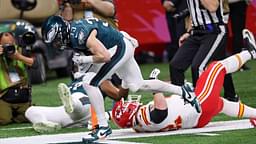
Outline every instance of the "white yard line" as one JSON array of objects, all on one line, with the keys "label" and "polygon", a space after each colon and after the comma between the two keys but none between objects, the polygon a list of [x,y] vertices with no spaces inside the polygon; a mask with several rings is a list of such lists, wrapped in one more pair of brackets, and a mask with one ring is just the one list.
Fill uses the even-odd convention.
[{"label": "white yard line", "polygon": [[0,131],[12,130],[16,130],[27,129],[32,129],[32,127],[30,126],[26,127],[22,127],[14,128],[1,128]]},{"label": "white yard line", "polygon": [[98,143],[107,144],[151,144],[149,143],[141,143],[133,142],[129,142],[114,140],[100,140],[102,141],[97,141]]},{"label": "white yard line", "polygon": [[[129,138],[134,138],[164,136],[170,135],[187,134],[206,133],[213,132],[226,131],[231,130],[246,129],[253,128],[253,127],[248,119],[243,120],[226,121],[218,122],[211,122],[210,124],[203,128],[189,129],[183,129],[175,131],[162,132],[148,133],[137,133],[135,132],[131,129],[123,129],[113,130],[113,131],[112,135],[106,140],[122,139]],[[81,141],[82,137],[88,137],[88,132],[80,132],[78,133],[59,134],[49,135],[32,136],[26,137],[18,137],[6,138],[0,139],[0,144],[18,144],[16,143],[25,144],[33,144],[37,143],[38,144],[55,143],[76,142]]]},{"label": "white yard line", "polygon": [[197,133],[194,135],[205,136],[217,136],[221,134],[211,133]]}]

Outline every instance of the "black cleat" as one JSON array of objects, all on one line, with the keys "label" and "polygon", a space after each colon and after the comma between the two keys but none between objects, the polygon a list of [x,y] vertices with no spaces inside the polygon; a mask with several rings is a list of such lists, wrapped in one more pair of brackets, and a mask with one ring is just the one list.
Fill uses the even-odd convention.
[{"label": "black cleat", "polygon": [[193,87],[190,87],[192,86],[185,83],[181,88],[182,88],[182,98],[184,99],[185,103],[186,105],[186,103],[190,103],[192,107],[194,107],[199,114],[201,111],[201,106],[193,90]]},{"label": "black cleat", "polygon": [[239,102],[240,100],[239,96],[237,95],[233,96],[225,96],[223,97],[229,101],[235,102]]},{"label": "black cleat", "polygon": [[82,138],[83,143],[93,143],[93,142],[98,140],[100,139],[104,139],[112,133],[112,131],[110,127],[109,126],[105,127],[101,126],[96,127],[90,134],[89,132],[90,138]]}]

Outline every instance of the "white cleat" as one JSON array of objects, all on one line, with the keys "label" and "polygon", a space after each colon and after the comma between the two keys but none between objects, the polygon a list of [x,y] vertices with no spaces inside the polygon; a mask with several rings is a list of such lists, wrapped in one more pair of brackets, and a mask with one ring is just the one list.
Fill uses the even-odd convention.
[{"label": "white cleat", "polygon": [[61,125],[60,124],[48,121],[46,122],[44,122],[34,123],[33,126],[32,126],[35,131],[41,133],[49,133],[57,131],[61,129]]},{"label": "white cleat", "polygon": [[158,68],[154,68],[151,72],[149,76],[149,79],[158,79],[158,75],[160,74],[160,70]]},{"label": "white cleat", "polygon": [[63,105],[64,105],[65,111],[70,114],[71,113],[74,111],[73,104],[70,91],[66,84],[62,83],[61,82],[58,86],[58,93]]},{"label": "white cleat", "polygon": [[243,38],[245,43],[245,47],[249,52],[251,55],[252,59],[256,59],[256,45],[254,36],[248,29],[244,29],[243,32]]}]

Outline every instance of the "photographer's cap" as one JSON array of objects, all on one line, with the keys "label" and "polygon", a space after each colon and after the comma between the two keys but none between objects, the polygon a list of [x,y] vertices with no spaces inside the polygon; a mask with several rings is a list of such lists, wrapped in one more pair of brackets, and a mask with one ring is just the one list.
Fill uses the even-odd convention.
[{"label": "photographer's cap", "polygon": [[8,32],[12,32],[16,29],[16,25],[14,24],[0,24],[0,34]]}]

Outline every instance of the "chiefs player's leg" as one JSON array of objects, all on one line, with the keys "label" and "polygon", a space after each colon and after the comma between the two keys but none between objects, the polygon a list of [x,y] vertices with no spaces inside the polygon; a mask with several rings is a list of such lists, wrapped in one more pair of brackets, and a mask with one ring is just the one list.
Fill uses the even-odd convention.
[{"label": "chiefs player's leg", "polygon": [[223,101],[223,107],[221,112],[229,116],[241,118],[252,118],[256,119],[256,109],[248,106],[244,104],[241,102],[235,102],[229,101],[223,98],[222,97]]},{"label": "chiefs player's leg", "polygon": [[[225,59],[224,60],[212,63],[207,69],[200,77],[197,83],[197,85],[195,89],[195,92],[201,104],[202,109],[202,113],[201,117],[199,121],[198,127],[201,127],[208,123],[214,115],[218,114],[222,109],[224,104],[223,100],[219,98],[220,91],[222,87],[223,83],[223,80],[226,73],[231,73],[236,71],[245,63],[249,60],[254,58],[255,53],[256,49],[250,48],[249,50],[249,45],[248,45],[246,50]],[[248,42],[255,42],[255,40],[251,41]],[[249,37],[252,38],[254,37]]]},{"label": "chiefs player's leg", "polygon": [[220,112],[222,104],[222,101],[220,101],[220,93],[223,85],[224,77],[226,73],[226,71],[222,64],[219,62],[214,62],[209,65],[209,66],[202,74],[199,78],[196,85],[195,92],[199,101],[201,105],[202,113],[199,119],[197,127],[202,127],[206,125],[212,118],[214,116]]}]

